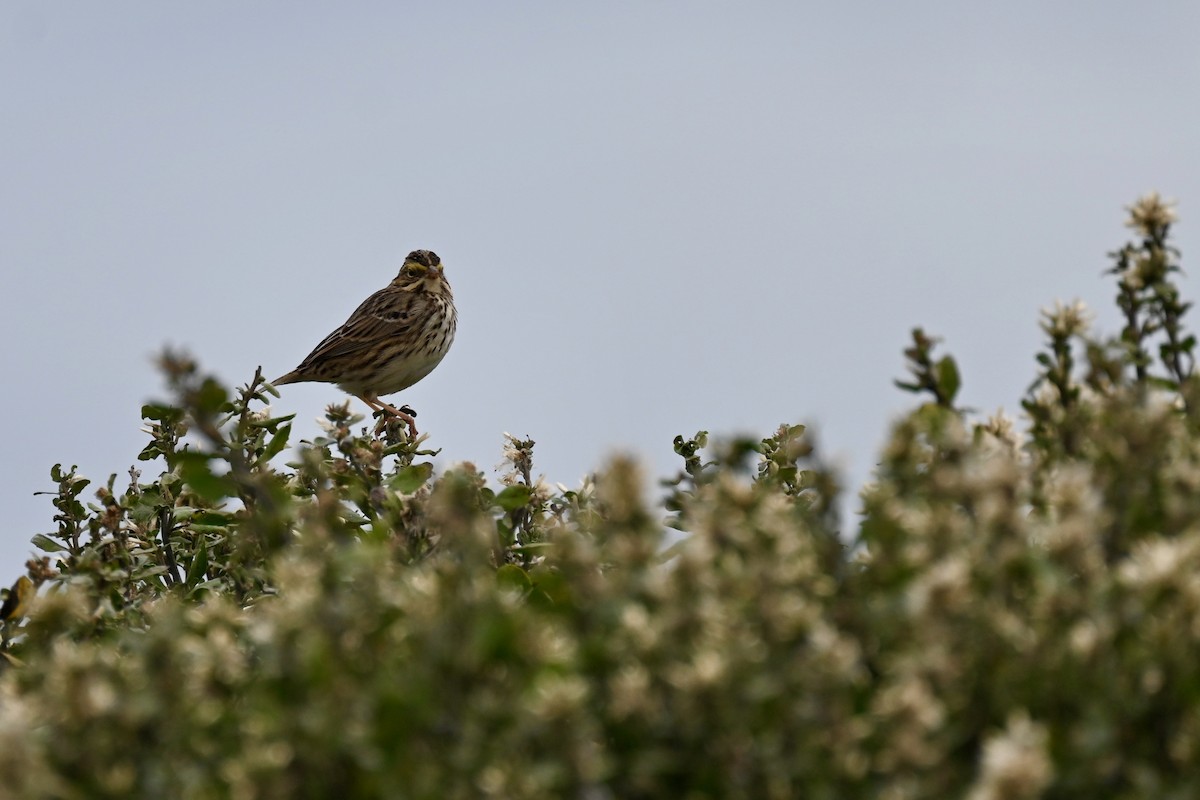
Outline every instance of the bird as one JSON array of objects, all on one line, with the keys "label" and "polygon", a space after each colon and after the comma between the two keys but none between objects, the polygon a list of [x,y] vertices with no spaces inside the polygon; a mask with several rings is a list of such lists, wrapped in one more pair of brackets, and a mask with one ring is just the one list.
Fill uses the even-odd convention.
[{"label": "bird", "polygon": [[407,255],[396,277],[386,286],[368,297],[343,324],[323,339],[297,367],[270,383],[277,385],[305,382],[330,382],[367,404],[381,419],[375,431],[381,431],[389,415],[406,422],[411,437],[416,437],[415,412],[406,405],[401,410],[379,399],[412,386],[432,372],[447,354],[456,333],[457,313],[441,259],[431,250],[414,250]]}]

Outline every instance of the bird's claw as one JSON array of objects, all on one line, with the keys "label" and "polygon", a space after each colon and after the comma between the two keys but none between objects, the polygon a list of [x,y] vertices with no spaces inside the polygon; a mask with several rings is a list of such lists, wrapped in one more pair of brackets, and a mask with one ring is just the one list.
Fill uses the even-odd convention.
[{"label": "bird's claw", "polygon": [[416,412],[406,405],[396,409],[385,407],[378,410],[374,414],[378,419],[374,429],[375,436],[381,434],[392,421],[399,421],[407,424],[409,440],[415,440],[418,434],[415,424]]}]

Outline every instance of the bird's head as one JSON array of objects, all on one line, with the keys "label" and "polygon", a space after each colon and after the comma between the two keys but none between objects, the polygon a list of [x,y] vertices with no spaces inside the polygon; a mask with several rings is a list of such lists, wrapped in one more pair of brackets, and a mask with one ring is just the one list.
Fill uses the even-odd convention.
[{"label": "bird's head", "polygon": [[437,254],[429,250],[414,250],[407,255],[395,282],[399,284],[404,288],[412,290],[433,290],[448,291],[448,284],[445,278],[442,262]]}]

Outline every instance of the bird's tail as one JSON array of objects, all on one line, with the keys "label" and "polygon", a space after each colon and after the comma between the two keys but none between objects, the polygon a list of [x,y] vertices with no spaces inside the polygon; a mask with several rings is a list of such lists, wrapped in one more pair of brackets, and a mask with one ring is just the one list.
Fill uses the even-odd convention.
[{"label": "bird's tail", "polygon": [[301,382],[304,380],[295,370],[280,377],[275,380],[271,381],[272,385],[280,385]]}]

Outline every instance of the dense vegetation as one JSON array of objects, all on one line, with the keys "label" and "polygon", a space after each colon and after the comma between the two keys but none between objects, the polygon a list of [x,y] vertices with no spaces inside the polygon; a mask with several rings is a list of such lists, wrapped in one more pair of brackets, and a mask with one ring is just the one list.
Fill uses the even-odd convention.
[{"label": "dense vegetation", "polygon": [[1023,404],[1025,420],[975,419],[956,406],[959,370],[920,329],[906,353],[911,376],[898,383],[921,403],[897,423],[852,525],[838,519],[838,486],[797,424],[759,440],[708,441],[704,433],[674,442],[683,470],[666,488],[665,509],[648,501],[637,465],[618,459],[572,490],[535,478],[531,442],[510,438],[502,486],[468,463],[435,475],[428,451],[393,424],[376,436],[344,405],[329,407],[323,436],[289,450],[290,417],[271,417],[261,375],[233,394],[182,355],[163,356],[173,401],[143,408],[150,439],[141,456],[144,469],[96,487],[70,469],[54,467],[57,530],[33,539],[46,555],[30,562],[3,609],[4,667],[0,676],[0,794],[17,797],[666,797],[845,798],[1200,797],[1200,496],[1200,388],[1176,280],[1180,257],[1169,241],[1173,209],[1152,194],[1130,208],[1135,240],[1111,255],[1124,329],[1108,339],[1091,332],[1086,308],[1061,304],[1044,313],[1045,347]]}]

